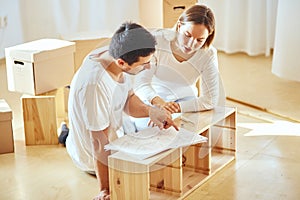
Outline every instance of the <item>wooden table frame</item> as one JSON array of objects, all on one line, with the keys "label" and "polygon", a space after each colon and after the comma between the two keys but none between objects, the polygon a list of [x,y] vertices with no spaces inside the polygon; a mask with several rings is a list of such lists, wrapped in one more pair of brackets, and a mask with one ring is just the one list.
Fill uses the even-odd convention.
[{"label": "wooden table frame", "polygon": [[191,119],[194,123],[183,120],[181,126],[189,130],[200,134],[204,136],[208,137],[208,142],[189,146],[184,148],[171,149],[144,160],[137,160],[121,152],[117,152],[108,157],[109,169],[109,176],[111,196],[111,200],[132,200],[136,199],[141,200],[156,199],[181,199],[185,197],[224,167],[236,158],[236,109],[229,107],[219,107],[213,110],[195,113],[185,113],[183,119]]}]

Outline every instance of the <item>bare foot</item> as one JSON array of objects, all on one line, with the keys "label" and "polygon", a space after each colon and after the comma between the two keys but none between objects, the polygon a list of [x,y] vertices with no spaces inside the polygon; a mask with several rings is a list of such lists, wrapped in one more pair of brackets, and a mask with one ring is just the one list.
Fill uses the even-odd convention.
[{"label": "bare foot", "polygon": [[100,192],[97,196],[92,199],[94,200],[110,200],[110,195],[108,191],[106,190],[104,190]]}]

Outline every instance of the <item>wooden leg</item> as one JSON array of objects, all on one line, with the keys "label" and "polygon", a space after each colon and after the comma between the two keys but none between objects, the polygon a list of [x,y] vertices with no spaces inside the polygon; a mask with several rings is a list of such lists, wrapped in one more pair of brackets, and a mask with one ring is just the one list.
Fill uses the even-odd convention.
[{"label": "wooden leg", "polygon": [[120,200],[118,199],[127,200],[138,199],[143,200],[147,200],[150,198],[149,181],[149,174],[147,173],[127,173],[116,170],[110,168],[109,171],[110,182],[111,200]]},{"label": "wooden leg", "polygon": [[198,172],[200,172],[204,174],[210,174],[211,167],[210,163],[211,155],[211,143],[210,134],[209,130],[207,130],[200,135],[202,135],[208,138],[208,142],[207,143],[203,143],[190,146],[183,152],[183,163],[184,167],[189,168]]},{"label": "wooden leg", "polygon": [[182,172],[183,174],[182,167],[182,152],[181,148],[173,152],[169,155],[152,166],[150,168],[150,182],[151,190],[158,191],[164,193],[170,194],[176,196],[180,196],[182,193]]},{"label": "wooden leg", "polygon": [[216,151],[221,153],[225,153],[229,151],[235,152],[236,148],[236,134],[235,136],[236,130],[236,112],[234,112],[223,120],[214,126],[212,127],[213,133],[217,136],[214,136],[213,145],[214,151]]},{"label": "wooden leg", "polygon": [[149,200],[150,198],[149,170],[148,166],[143,165],[122,160],[120,160],[109,157],[109,180],[111,196],[111,200],[130,200],[134,199],[145,200]]}]

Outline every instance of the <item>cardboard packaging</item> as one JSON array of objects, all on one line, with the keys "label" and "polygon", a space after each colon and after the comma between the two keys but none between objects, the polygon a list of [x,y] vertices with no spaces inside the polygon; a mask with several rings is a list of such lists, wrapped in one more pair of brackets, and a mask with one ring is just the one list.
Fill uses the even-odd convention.
[{"label": "cardboard packaging", "polygon": [[72,78],[74,74],[74,61],[75,43],[67,41],[55,39],[41,39],[38,40],[11,47],[5,49],[7,72],[8,90],[32,95],[38,95],[64,86],[70,84]]},{"label": "cardboard packaging", "polygon": [[78,40],[74,40],[74,41],[76,45],[75,60],[75,66],[74,71],[76,72],[80,67],[85,57],[93,50],[102,46],[108,45],[110,40],[109,38],[100,38],[96,39]]},{"label": "cardboard packaging", "polygon": [[12,111],[9,106],[4,99],[0,99],[0,154],[7,153],[13,153],[14,151],[13,128],[12,130]]},{"label": "cardboard packaging", "polygon": [[64,87],[64,92],[63,90],[64,98],[64,104],[65,112],[68,113],[68,103],[69,99],[70,87],[66,86],[68,87]]},{"label": "cardboard packaging", "polygon": [[76,51],[75,52],[74,57],[74,61],[75,65],[74,68],[74,72],[76,72],[80,67],[85,57],[93,50],[97,48],[109,45],[110,39],[112,35],[112,32],[108,31],[101,31],[99,32],[80,32],[75,34],[62,36],[63,39],[66,40],[70,41],[75,42]]},{"label": "cardboard packaging", "polygon": [[166,28],[172,28],[175,24],[177,21],[177,20],[184,10],[197,3],[197,0],[163,0],[163,26]]},{"label": "cardboard packaging", "polygon": [[182,13],[185,10],[189,7],[197,3],[197,0],[151,0],[153,1],[145,0],[140,0],[139,3],[140,17],[140,21],[142,25],[148,28],[172,28],[175,24],[176,23],[178,18]]}]

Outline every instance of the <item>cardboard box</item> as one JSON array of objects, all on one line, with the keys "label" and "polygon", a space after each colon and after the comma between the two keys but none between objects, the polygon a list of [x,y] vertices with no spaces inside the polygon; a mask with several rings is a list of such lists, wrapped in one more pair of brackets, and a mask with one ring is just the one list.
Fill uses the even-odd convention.
[{"label": "cardboard box", "polygon": [[68,106],[69,96],[70,88],[71,87],[68,86],[64,87],[64,92],[63,90],[64,98],[64,104],[65,112],[68,113]]},{"label": "cardboard box", "polygon": [[74,40],[75,44],[76,44],[75,61],[75,66],[74,71],[76,72],[80,67],[85,57],[93,50],[102,46],[108,45],[110,40],[109,38],[100,38],[96,39],[80,40]]},{"label": "cardboard box", "polygon": [[76,47],[74,58],[75,62],[74,71],[75,72],[78,70],[82,63],[85,57],[93,50],[100,47],[104,46],[109,45],[110,39],[113,33],[109,31],[101,31],[99,32],[80,32],[75,34],[62,36],[62,39],[74,42]]},{"label": "cardboard box", "polygon": [[163,26],[163,0],[150,0],[152,1],[146,0],[139,0],[139,10],[140,24],[148,28],[162,28]]},{"label": "cardboard box", "polygon": [[6,153],[10,153],[14,152],[14,142],[13,138],[12,119],[12,112],[10,108],[4,99],[0,99],[0,154]]},{"label": "cardboard box", "polygon": [[70,84],[72,78],[74,73],[74,61],[75,43],[67,41],[55,39],[42,39],[11,47],[5,49],[7,73],[8,89],[10,91],[18,92],[33,95],[41,94],[64,86]]},{"label": "cardboard box", "polygon": [[197,3],[197,0],[151,0],[153,1],[145,0],[140,0],[139,2],[140,18],[140,23],[144,26],[148,28],[172,28],[175,24],[176,23],[178,18],[182,13],[185,10],[189,7]]},{"label": "cardboard box", "polygon": [[163,0],[163,26],[166,28],[171,28],[174,26],[182,12],[191,6],[196,4],[197,2],[197,0]]}]

